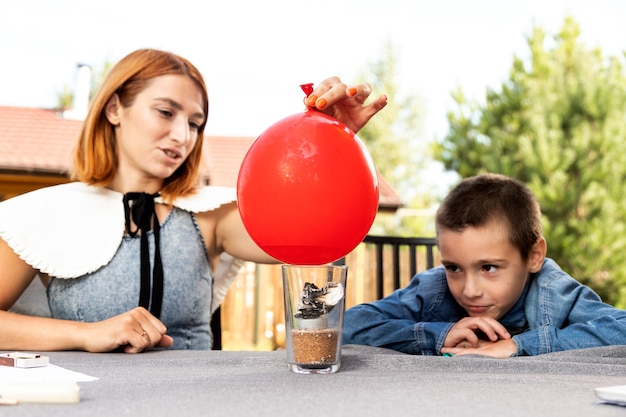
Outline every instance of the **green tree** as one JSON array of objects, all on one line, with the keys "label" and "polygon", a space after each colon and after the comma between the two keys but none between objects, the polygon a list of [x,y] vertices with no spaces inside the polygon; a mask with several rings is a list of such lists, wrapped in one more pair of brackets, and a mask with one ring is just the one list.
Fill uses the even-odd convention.
[{"label": "green tree", "polygon": [[[420,173],[424,171],[427,163],[431,158],[428,147],[420,136],[423,110],[418,95],[410,92],[404,95],[399,94],[397,65],[398,61],[397,52],[389,40],[384,46],[380,59],[367,64],[358,79],[369,82],[374,90],[372,97],[384,93],[389,97],[387,106],[360,131],[359,135],[369,150],[379,172],[391,185],[401,197],[407,207],[423,208],[431,205],[431,190],[424,188],[424,184],[420,182]],[[426,228],[425,222],[433,220],[416,217],[399,218],[395,217],[379,217],[374,227],[374,233],[400,235],[423,235]]]},{"label": "green tree", "polygon": [[496,172],[511,176],[525,182],[537,196],[543,208],[544,231],[548,242],[548,255],[558,261],[565,270],[600,293],[604,300],[622,308],[626,307],[626,147],[626,77],[620,60],[615,57],[604,58],[600,48],[588,49],[579,41],[580,27],[572,18],[568,17],[550,47],[546,46],[546,33],[536,26],[528,40],[530,55],[527,61],[514,57],[509,79],[502,84],[500,91],[487,90],[485,105],[468,101],[459,88],[453,95],[459,109],[448,114],[450,129],[446,137],[436,145],[435,155],[446,167],[465,177],[484,172]]}]

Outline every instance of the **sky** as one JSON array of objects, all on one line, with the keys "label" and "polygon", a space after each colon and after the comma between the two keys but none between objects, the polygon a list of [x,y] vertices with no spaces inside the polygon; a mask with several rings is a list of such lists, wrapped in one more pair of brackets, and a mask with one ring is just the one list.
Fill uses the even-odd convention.
[{"label": "sky", "polygon": [[[600,46],[606,55],[621,55],[626,48],[626,0],[320,0],[312,1],[290,0],[168,0],[32,0],[0,1],[0,106],[56,107],[58,95],[65,85],[74,89],[77,63],[87,64],[99,71],[106,62],[115,62],[133,50],[146,47],[170,50],[191,60],[202,71],[209,90],[210,110],[207,134],[212,135],[257,136],[273,123],[303,109],[300,83],[317,83],[334,74],[349,84],[371,63],[379,59],[385,43],[390,41],[398,53],[398,96],[416,95],[423,104],[422,133],[426,139],[443,137],[447,131],[446,112],[452,108],[450,93],[459,85],[470,98],[483,99],[487,87],[496,88],[507,78],[514,56],[528,56],[527,38],[536,24],[550,35],[558,33],[566,16],[570,14],[581,26],[581,39],[589,47]],[[374,94],[384,94],[373,85]]]}]

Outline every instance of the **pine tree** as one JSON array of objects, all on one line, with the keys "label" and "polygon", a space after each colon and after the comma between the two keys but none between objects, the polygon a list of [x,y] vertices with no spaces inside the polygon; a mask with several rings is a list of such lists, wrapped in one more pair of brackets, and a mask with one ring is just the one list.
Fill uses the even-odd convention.
[{"label": "pine tree", "polygon": [[452,94],[459,108],[448,115],[450,129],[444,140],[436,145],[435,155],[448,168],[465,177],[484,172],[497,172],[516,178],[526,183],[539,199],[543,211],[544,231],[548,244],[548,256],[553,258],[571,275],[595,289],[605,301],[626,308],[626,165],[626,75],[619,59],[615,57],[604,58],[600,48],[587,49],[579,39],[581,27],[568,16],[551,46],[546,46],[546,33],[536,26],[528,40],[530,55],[527,62],[515,56],[509,78],[498,90],[487,90],[485,104],[467,101],[460,89]]}]

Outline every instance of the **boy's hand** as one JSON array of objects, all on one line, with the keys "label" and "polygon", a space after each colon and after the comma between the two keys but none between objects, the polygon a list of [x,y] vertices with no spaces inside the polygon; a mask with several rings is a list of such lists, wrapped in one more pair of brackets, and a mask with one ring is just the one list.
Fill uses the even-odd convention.
[{"label": "boy's hand", "polygon": [[[505,327],[496,320],[488,317],[465,317],[454,324],[448,333],[444,342],[444,348],[479,348],[481,340],[477,334],[482,333],[483,339],[492,342],[498,341],[500,339],[510,339],[511,336]],[[441,353],[445,353],[443,349]]]},{"label": "boy's hand", "polygon": [[508,358],[517,354],[517,346],[513,339],[502,339],[494,342],[488,341],[481,341],[479,348],[464,348],[460,347],[448,348],[442,348],[441,351],[442,354],[448,353],[456,356],[470,354],[475,354],[499,358]]}]

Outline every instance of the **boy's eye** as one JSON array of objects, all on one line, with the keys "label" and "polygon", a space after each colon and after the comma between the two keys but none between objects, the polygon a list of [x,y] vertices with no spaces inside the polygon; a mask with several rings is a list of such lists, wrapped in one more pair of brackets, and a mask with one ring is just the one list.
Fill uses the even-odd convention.
[{"label": "boy's eye", "polygon": [[449,265],[445,265],[445,269],[450,272],[454,273],[455,272],[459,272],[460,270],[460,269],[457,265],[453,265],[451,264]]},{"label": "boy's eye", "polygon": [[494,265],[489,265],[489,264],[487,265],[483,265],[482,269],[486,272],[492,273],[497,271],[498,267]]}]

